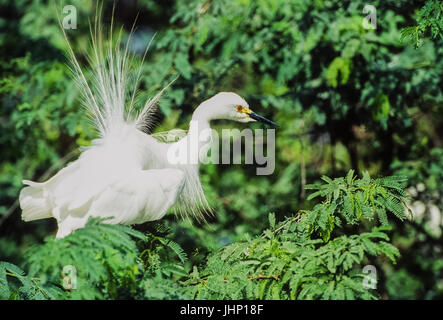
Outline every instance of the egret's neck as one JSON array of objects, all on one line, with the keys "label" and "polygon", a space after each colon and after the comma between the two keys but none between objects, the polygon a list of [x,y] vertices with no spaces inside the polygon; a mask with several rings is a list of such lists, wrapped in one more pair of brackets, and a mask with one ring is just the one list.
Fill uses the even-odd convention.
[{"label": "egret's neck", "polygon": [[[211,109],[208,100],[199,106],[194,112],[190,123],[187,138],[188,142],[188,146],[190,146],[191,159],[201,159],[201,155],[206,154],[210,148],[212,137],[212,132],[210,126],[210,122],[213,118],[211,113],[209,112]],[[194,161],[191,162],[195,163]]]},{"label": "egret's neck", "polygon": [[190,124],[189,131],[189,135],[197,133],[199,136],[203,133],[210,130],[210,122],[213,118],[212,110],[209,99],[198,106],[194,112]]},{"label": "egret's neck", "polygon": [[207,100],[202,103],[197,107],[192,116],[192,121],[202,123],[200,124],[208,125],[209,127],[209,123],[214,117],[213,113],[212,115],[214,109],[210,107],[212,104],[211,100]]}]

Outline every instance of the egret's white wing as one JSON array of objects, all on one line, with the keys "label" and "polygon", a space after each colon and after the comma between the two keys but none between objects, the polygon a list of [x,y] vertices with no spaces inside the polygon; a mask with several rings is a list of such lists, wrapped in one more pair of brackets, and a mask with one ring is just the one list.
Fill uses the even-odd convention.
[{"label": "egret's white wing", "polygon": [[27,180],[24,180],[23,183],[28,186],[21,190],[19,197],[20,206],[22,210],[22,219],[25,221],[30,221],[38,219],[47,218],[52,216],[52,210],[55,200],[54,193],[50,190],[56,190],[65,182],[65,178],[75,175],[75,173],[79,168],[79,164],[77,160],[61,170],[53,177],[45,182],[40,183]]},{"label": "egret's white wing", "polygon": [[106,187],[114,182],[118,178],[111,171],[106,172],[106,166],[99,166],[82,159],[78,159],[61,170],[50,179],[45,182],[40,183],[24,180],[23,183],[29,185],[20,192],[20,203],[22,210],[22,216],[23,220],[28,221],[45,218],[53,216],[59,221],[64,219],[69,213],[75,210],[81,212],[85,210],[83,207],[87,207],[92,198],[103,191]]},{"label": "egret's white wing", "polygon": [[[111,163],[104,161],[103,156],[94,155],[95,150],[92,150],[86,157],[82,157],[61,170],[49,180],[43,183],[36,184],[32,182],[31,186],[35,188],[41,188],[45,196],[54,208],[57,207],[66,212],[70,210],[78,209],[87,204],[95,195],[100,193],[109,185],[119,178],[123,173],[116,172],[116,167]],[[59,219],[64,217],[55,217]],[[30,184],[30,182],[25,183]]]},{"label": "egret's white wing", "polygon": [[184,184],[184,175],[183,171],[176,169],[153,169],[151,170],[135,171],[113,184],[107,186],[104,191],[91,198],[88,208],[78,209],[68,211],[68,215],[59,221],[59,230],[57,234],[58,238],[64,237],[76,229],[84,227],[89,217],[111,218],[104,221],[113,224],[134,224],[161,219],[175,202]]},{"label": "egret's white wing", "polygon": [[67,209],[70,210],[78,209],[86,205],[94,197],[102,192],[110,186],[127,177],[129,173],[149,169],[158,168],[156,151],[158,142],[154,139],[136,129],[129,127],[122,127],[117,131],[108,135],[107,137],[98,142],[92,147],[83,152],[78,161],[79,164],[77,170],[71,174],[60,177],[60,181],[52,191],[57,202],[56,205],[63,207],[68,204]]},{"label": "egret's white wing", "polygon": [[114,216],[110,223],[134,224],[161,219],[167,211],[175,202],[184,182],[184,172],[177,169],[153,169],[149,170],[134,172],[123,179],[109,186],[93,200],[89,213],[94,216],[107,217]]}]

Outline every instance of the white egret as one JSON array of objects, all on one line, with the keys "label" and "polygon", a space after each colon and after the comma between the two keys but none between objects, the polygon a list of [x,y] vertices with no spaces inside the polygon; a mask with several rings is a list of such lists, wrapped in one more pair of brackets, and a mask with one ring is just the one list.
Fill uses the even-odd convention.
[{"label": "white egret", "polygon": [[[132,94],[128,94],[128,80],[131,73],[130,62],[131,56],[128,52],[129,38],[123,50],[120,46],[120,34],[116,45],[105,49],[100,28],[100,21],[96,21],[92,36],[92,52],[89,63],[91,78],[87,78],[67,41],[74,77],[82,93],[83,103],[92,119],[99,137],[93,141],[91,146],[84,149],[79,158],[62,169],[47,181],[41,183],[24,180],[25,187],[21,190],[19,198],[23,221],[29,221],[46,218],[56,218],[58,225],[57,239],[63,237],[77,229],[84,227],[89,217],[110,218],[104,222],[115,224],[136,224],[161,219],[170,208],[174,207],[176,212],[201,219],[210,209],[202,189],[198,173],[198,164],[171,164],[167,156],[169,148],[186,144],[194,131],[210,128],[210,121],[214,119],[228,119],[244,123],[258,120],[273,125],[273,122],[252,112],[245,100],[235,93],[222,92],[201,103],[194,112],[188,135],[173,143],[163,143],[157,134],[151,135],[146,132],[151,129],[153,122],[152,116],[161,95],[166,88],[162,90],[153,98],[147,101],[141,111],[134,112],[134,103],[141,67],[136,72],[136,82]],[[199,141],[197,153],[202,151],[204,141]]]}]

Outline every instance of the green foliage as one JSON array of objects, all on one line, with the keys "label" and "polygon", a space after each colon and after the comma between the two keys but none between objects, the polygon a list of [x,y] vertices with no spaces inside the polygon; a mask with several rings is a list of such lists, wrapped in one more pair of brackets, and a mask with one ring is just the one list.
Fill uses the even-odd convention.
[{"label": "green foliage", "polygon": [[335,88],[337,87],[338,83],[339,74],[341,75],[340,79],[340,84],[343,85],[347,83],[349,76],[351,72],[350,60],[348,59],[344,59],[340,57],[336,57],[331,63],[328,68],[326,75],[327,78],[330,85]]},{"label": "green foliage", "polygon": [[361,264],[367,256],[385,254],[394,261],[399,254],[398,250],[389,243],[389,239],[384,232],[385,227],[375,228],[370,232],[352,236],[340,236],[321,246],[322,240],[310,240],[302,237],[293,224],[293,219],[289,219],[280,224],[278,233],[270,229],[265,230],[265,236],[253,240],[231,244],[219,253],[210,257],[203,271],[192,273],[190,279],[184,284],[192,286],[188,290],[198,299],[376,299],[376,295],[363,287],[363,274],[357,266]]},{"label": "green foliage", "polygon": [[[370,219],[377,211],[392,212],[403,220],[405,194],[404,189],[405,178],[391,177],[372,179],[366,173],[361,180],[356,178],[352,169],[345,178],[331,179],[326,176],[322,178],[326,183],[310,189],[320,189],[309,197],[313,198],[320,196],[324,198],[323,203],[317,205],[311,210],[301,210],[297,216],[289,218],[276,225],[274,213],[269,215],[270,228],[265,230],[261,237],[233,243],[209,258],[203,271],[194,270],[185,284],[191,287],[191,295],[199,299],[373,299],[378,297],[363,287],[363,274],[357,267],[367,260],[368,256],[386,255],[394,264],[400,254],[397,248],[391,245],[385,231],[392,229],[384,221],[381,227],[375,227],[369,232],[351,236],[343,235],[330,240],[331,231],[339,215],[345,217],[346,223],[356,223],[362,218]],[[323,241],[312,237],[315,230],[320,230]],[[342,228],[342,222],[336,224]]]},{"label": "green foliage", "polygon": [[[401,269],[400,271],[396,273],[389,277],[386,283],[387,289],[392,299],[399,299],[406,300],[413,299],[417,296],[421,286],[421,283],[407,272],[405,269]],[[407,288],[407,290],[404,289]]]},{"label": "green foliage", "polygon": [[304,213],[302,220],[308,233],[318,232],[326,242],[328,240],[335,226],[343,226],[343,221],[348,224],[357,224],[362,218],[372,220],[376,214],[382,225],[387,225],[388,221],[386,213],[391,212],[402,221],[405,217],[404,212],[404,202],[406,197],[405,188],[407,179],[403,177],[397,177],[393,176],[375,179],[371,179],[367,172],[363,173],[363,178],[357,180],[354,174],[354,170],[350,170],[345,178],[338,178],[334,179],[324,176],[322,178],[326,183],[319,185],[306,185],[306,189],[318,190],[309,196],[308,200],[321,196],[325,198],[324,202],[315,206],[312,211]]},{"label": "green foliage", "polygon": [[28,270],[27,276],[18,266],[5,262],[0,262],[0,299],[106,299],[159,298],[186,297],[167,291],[174,287],[174,283],[165,284],[164,278],[176,274],[182,276],[186,275],[182,264],[187,260],[186,255],[178,244],[167,238],[149,233],[145,235],[127,226],[103,224],[104,220],[96,219],[90,219],[85,227],[76,231],[63,239],[56,239],[52,236],[47,237],[44,244],[31,246],[25,254],[26,266]]},{"label": "green foliage", "polygon": [[[1,261],[0,264],[0,299],[29,299],[33,300],[54,299],[60,292],[57,287],[53,287],[45,288],[41,286],[40,279],[35,279],[25,275],[23,270],[13,264]],[[20,284],[11,283],[14,280]]]},{"label": "green foliage", "polygon": [[134,293],[137,285],[137,276],[142,268],[138,250],[132,238],[144,239],[144,235],[128,227],[103,224],[99,224],[97,220],[90,220],[85,228],[78,230],[73,234],[59,240],[49,237],[45,240],[45,245],[39,245],[29,248],[25,256],[30,276],[45,274],[45,281],[62,284],[63,278],[61,273],[66,266],[74,266],[76,271],[78,282],[77,281],[78,290],[72,290],[72,299],[115,298],[122,295],[119,291],[124,291],[128,298]]},{"label": "green foliage", "polygon": [[409,39],[414,44],[416,48],[422,44],[425,36],[429,34],[431,38],[436,38],[438,37],[443,38],[443,5],[441,1],[435,0],[430,0],[425,3],[423,7],[419,11],[417,17],[417,25],[413,26],[407,27],[401,30],[401,40],[405,39]]}]

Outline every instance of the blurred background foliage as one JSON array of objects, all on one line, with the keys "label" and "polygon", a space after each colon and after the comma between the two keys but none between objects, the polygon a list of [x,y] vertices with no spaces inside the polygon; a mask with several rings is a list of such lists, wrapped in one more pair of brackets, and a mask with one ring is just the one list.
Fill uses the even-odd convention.
[{"label": "blurred background foliage", "polygon": [[[305,185],[316,182],[324,174],[334,177],[344,176],[352,167],[358,174],[367,171],[373,176],[403,175],[408,177],[408,204],[415,217],[405,223],[392,220],[391,243],[400,250],[401,256],[396,265],[379,261],[381,279],[378,290],[384,299],[443,299],[443,139],[443,72],[442,5],[440,1],[383,0],[370,2],[376,9],[376,29],[364,29],[363,22],[365,1],[284,0],[121,0],[116,3],[115,22],[129,32],[138,12],[137,28],[131,42],[131,51],[141,56],[147,43],[156,34],[142,71],[142,95],[153,95],[174,77],[180,75],[161,100],[157,132],[179,127],[186,129],[192,113],[199,103],[220,91],[234,91],[243,96],[254,110],[278,122],[275,172],[269,176],[256,176],[254,165],[202,165],[201,174],[206,194],[217,215],[206,224],[192,225],[168,215],[163,223],[170,231],[170,237],[188,253],[187,268],[203,263],[208,253],[249,236],[258,236],[268,225],[268,212],[274,212],[278,222],[302,209],[312,208],[316,201],[307,199]],[[56,10],[52,1],[32,0],[0,0],[0,259],[20,265],[25,264],[23,252],[56,230],[55,220],[22,223],[16,201],[24,179],[43,180],[76,156],[78,147],[89,144],[94,134],[80,106],[78,91],[71,79],[64,54],[66,47],[57,22],[57,10],[63,19],[62,4]],[[95,11],[95,1],[74,0],[69,3],[77,8],[77,29],[66,30],[81,61],[89,45],[89,22]],[[104,1],[104,21],[110,23],[113,1]],[[243,126],[220,121],[214,123],[214,128]],[[135,227],[140,231],[153,231],[155,223]],[[150,279],[152,286],[163,286]],[[150,298],[165,298],[159,293]]]}]

